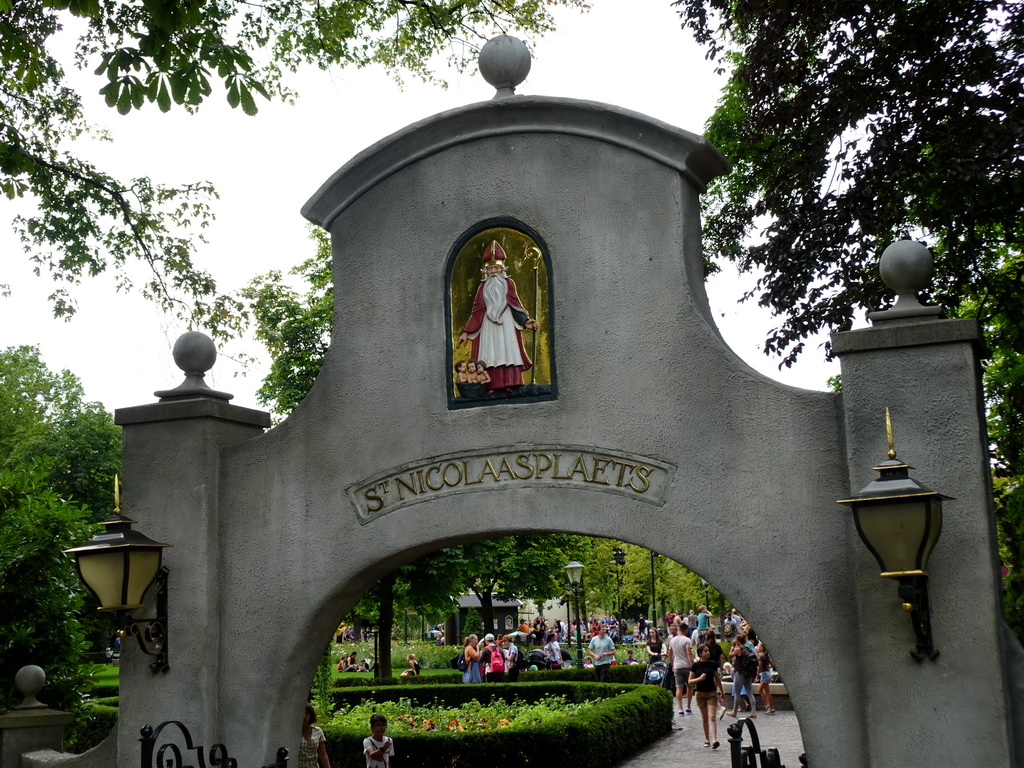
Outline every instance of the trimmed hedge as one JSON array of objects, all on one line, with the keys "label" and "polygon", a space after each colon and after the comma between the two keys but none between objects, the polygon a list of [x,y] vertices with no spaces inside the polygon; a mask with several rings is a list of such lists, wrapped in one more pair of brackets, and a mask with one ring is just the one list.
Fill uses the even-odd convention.
[{"label": "trimmed hedge", "polygon": [[95,684],[87,690],[88,696],[94,700],[101,698],[112,697],[117,697],[119,694],[119,683],[101,683]]},{"label": "trimmed hedge", "polygon": [[[450,673],[437,673],[426,676],[389,677],[378,681],[368,677],[337,678],[332,686],[336,689],[356,687],[360,688],[381,686],[404,685],[440,685],[461,683],[461,672],[452,669]],[[557,670],[520,671],[519,682],[595,682],[596,674],[593,669],[573,668]],[[643,663],[634,665],[616,665],[609,667],[608,683],[631,685],[643,683],[647,667]]]},{"label": "trimmed hedge", "polygon": [[380,680],[376,680],[369,676],[361,677],[336,678],[333,682],[333,688],[367,687],[383,685],[387,686],[394,685],[419,685],[452,684],[461,682],[461,672],[453,670],[449,673],[437,673],[429,675],[384,678]]},{"label": "trimmed hedge", "polygon": [[116,726],[119,712],[118,707],[92,701],[87,704],[84,710],[84,717],[78,720],[75,727],[76,737],[71,750],[75,753],[81,753],[96,746],[105,739]]},{"label": "trimmed hedge", "polygon": [[[495,765],[585,765],[589,768],[608,768],[650,745],[651,741],[669,732],[672,724],[672,701],[669,692],[657,686],[626,686],[607,684],[563,683],[405,686],[399,691],[390,686],[335,691],[335,702],[341,706],[368,700],[381,701],[408,698],[414,704],[432,704],[438,700],[453,706],[475,699],[486,703],[495,698],[515,699],[530,702],[552,695],[561,695],[572,701],[601,700],[596,706],[584,714],[575,715],[562,721],[526,728],[512,728],[491,732],[437,732],[405,734],[395,737],[398,760],[415,754],[415,763],[423,768],[444,768],[454,765],[486,766]],[[365,734],[353,734],[337,726],[323,726],[332,768],[363,768],[362,740],[369,732],[368,724]]]},{"label": "trimmed hedge", "polygon": [[[520,672],[520,681],[527,682],[549,681],[554,682],[593,682],[597,679],[594,669],[578,668],[574,667],[569,669],[553,670],[524,671]],[[644,663],[634,665],[618,665],[610,666],[608,672],[608,683],[623,685],[638,685],[643,683],[647,668]]]}]

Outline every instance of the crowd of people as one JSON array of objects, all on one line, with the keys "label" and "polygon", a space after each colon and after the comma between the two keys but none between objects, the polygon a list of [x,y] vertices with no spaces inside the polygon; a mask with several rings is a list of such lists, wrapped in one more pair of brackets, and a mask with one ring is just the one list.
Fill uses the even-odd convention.
[{"label": "crowd of people", "polygon": [[[485,634],[482,643],[476,633],[465,637],[457,662],[464,683],[516,682],[522,669],[557,669],[571,665],[571,657],[561,645],[576,642],[578,629],[580,641],[586,643],[585,667],[593,668],[598,682],[606,682],[610,665],[648,663],[647,682],[654,682],[650,670],[664,669],[666,673],[658,682],[673,691],[676,710],[680,716],[692,715],[694,703],[701,715],[705,747],[718,749],[717,722],[727,716],[757,718],[757,700],[754,687],[764,703],[765,715],[776,714],[770,686],[776,671],[766,648],[735,608],[721,620],[717,632],[710,613],[704,605],[687,613],[665,615],[666,634],[642,615],[634,628],[613,616],[568,622],[539,616],[531,623],[523,620],[516,631],[498,638],[492,633]],[[303,749],[306,754],[300,756],[300,768],[328,768],[315,725],[315,713],[308,705],[303,724]],[[389,751],[393,755],[393,742],[383,737],[384,722],[371,723],[374,733],[364,743],[367,765],[386,765]],[[338,665],[346,671],[365,671],[371,667],[369,659],[359,661],[354,652]],[[616,643],[635,644],[647,655],[637,660],[634,648],[627,648],[623,660],[617,660]],[[420,665],[414,654],[409,654],[403,676],[420,675]],[[724,681],[732,682],[732,708],[726,707]],[[443,627],[437,626],[436,638],[444,645]],[[531,652],[518,647],[516,641],[537,647]],[[720,644],[719,633],[729,645],[727,653]]]},{"label": "crowd of people", "polygon": [[[457,657],[457,666],[462,672],[462,683],[517,681],[521,669],[538,669],[541,664],[546,669],[559,669],[565,666],[571,666],[571,657],[562,648],[556,631],[549,631],[544,637],[544,643],[537,659],[532,658],[536,651],[527,656],[516,644],[512,633],[498,639],[490,632],[484,636],[482,647],[476,633],[465,637],[462,653]],[[609,667],[617,662],[615,643],[609,635],[605,624],[597,623],[589,636],[584,667],[593,668],[599,682],[606,682]],[[630,649],[625,663],[638,663]]]},{"label": "crowd of people", "polygon": [[[668,637],[663,641],[656,628],[649,629],[646,645],[650,665],[660,662],[667,664],[670,674],[666,676],[667,686],[674,689],[676,708],[680,716],[691,715],[694,699],[701,715],[705,747],[718,748],[717,721],[726,716],[738,717],[747,704],[747,717],[757,718],[757,707],[754,686],[764,702],[766,716],[775,714],[770,685],[773,675],[773,664],[767,650],[754,631],[734,609],[722,624],[722,631],[731,639],[728,654],[723,652],[705,606],[700,606],[696,612],[667,616]],[[726,677],[732,682],[732,709],[725,708],[723,681]]]}]

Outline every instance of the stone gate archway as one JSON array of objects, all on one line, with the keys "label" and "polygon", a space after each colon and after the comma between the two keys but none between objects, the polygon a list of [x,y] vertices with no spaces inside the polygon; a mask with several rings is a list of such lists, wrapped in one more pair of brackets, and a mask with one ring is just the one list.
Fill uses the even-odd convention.
[{"label": "stone gate archway", "polygon": [[[170,542],[172,670],[156,679],[129,653],[123,668],[119,763],[138,764],[137,728],[172,718],[187,723],[199,743],[227,743],[243,767],[270,763],[278,745],[295,746],[296,719],[319,653],[340,614],[389,569],[443,545],[515,532],[559,531],[623,539],[664,553],[708,578],[770,638],[801,719],[811,764],[851,766],[913,765],[940,755],[949,765],[1010,764],[1012,746],[976,361],[977,327],[964,321],[896,320],[834,338],[843,360],[844,395],[804,391],[777,384],[752,371],[722,342],[704,295],[698,195],[728,164],[703,138],[616,107],[562,98],[510,97],[457,109],[417,123],[368,149],[332,176],[303,209],[306,216],[330,230],[334,245],[335,311],[332,347],[312,392],[284,423],[263,435],[267,417],[199,390],[117,412],[125,431],[126,506],[153,537]],[[544,333],[558,367],[547,392],[525,389],[453,408],[452,376],[464,320],[449,265],[463,234],[494,223],[534,232],[546,260],[548,314],[536,332],[516,318],[521,334]],[[943,538],[933,556],[932,610],[940,661],[922,666],[909,660],[912,632],[837,500],[864,486],[885,449],[882,415],[888,405],[897,419],[900,447],[922,482],[951,495]],[[975,635],[967,645],[960,612],[969,603]],[[814,654],[808,648],[805,626],[814,626]],[[970,647],[971,669],[960,661]]]}]

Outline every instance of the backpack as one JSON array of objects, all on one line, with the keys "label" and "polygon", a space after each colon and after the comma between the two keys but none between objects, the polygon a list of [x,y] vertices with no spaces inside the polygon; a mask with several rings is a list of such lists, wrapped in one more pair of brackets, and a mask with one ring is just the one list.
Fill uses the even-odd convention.
[{"label": "backpack", "polygon": [[731,622],[727,621],[723,627],[723,632],[724,636],[728,638],[732,636],[734,632],[734,628]]},{"label": "backpack", "polygon": [[458,656],[456,660],[456,666],[458,670],[462,672],[466,672],[468,668],[466,662],[465,654],[464,652]]},{"label": "backpack", "polygon": [[504,672],[506,667],[504,655],[503,651],[497,647],[491,650],[490,657],[489,669],[491,673]]},{"label": "backpack", "polygon": [[740,671],[747,680],[753,680],[757,673],[758,665],[758,661],[756,653],[747,646],[744,646],[740,666]]},{"label": "backpack", "polygon": [[508,651],[508,666],[509,670],[523,670],[527,669],[527,661],[517,646],[511,645]]}]

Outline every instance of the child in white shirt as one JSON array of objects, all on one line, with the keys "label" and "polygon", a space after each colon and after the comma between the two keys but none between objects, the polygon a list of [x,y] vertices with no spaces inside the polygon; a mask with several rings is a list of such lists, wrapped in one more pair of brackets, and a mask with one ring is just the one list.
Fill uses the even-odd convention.
[{"label": "child in white shirt", "polygon": [[395,753],[392,739],[384,736],[387,725],[386,717],[380,713],[373,713],[370,718],[371,736],[364,739],[363,743],[366,760],[366,768],[388,768],[390,759]]}]

